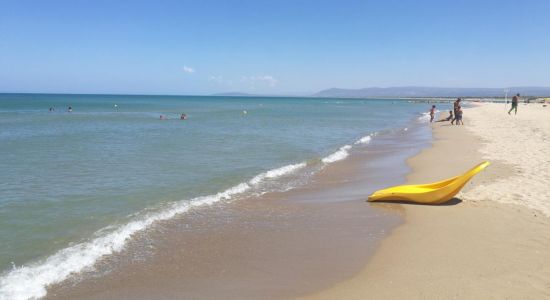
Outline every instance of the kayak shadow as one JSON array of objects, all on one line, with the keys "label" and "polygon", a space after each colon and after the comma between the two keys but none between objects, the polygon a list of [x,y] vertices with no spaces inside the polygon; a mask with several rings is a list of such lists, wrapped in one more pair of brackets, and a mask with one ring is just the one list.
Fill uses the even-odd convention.
[{"label": "kayak shadow", "polygon": [[414,202],[410,201],[387,201],[381,200],[374,202],[370,202],[373,204],[379,203],[390,204],[404,204],[408,205],[429,206],[453,206],[459,204],[463,202],[460,198],[455,197],[447,201],[439,204],[419,203]]}]

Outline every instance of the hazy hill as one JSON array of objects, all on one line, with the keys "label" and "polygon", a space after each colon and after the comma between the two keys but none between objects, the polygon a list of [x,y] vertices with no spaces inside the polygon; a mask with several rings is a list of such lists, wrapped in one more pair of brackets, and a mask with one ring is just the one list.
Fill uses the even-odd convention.
[{"label": "hazy hill", "polygon": [[[384,97],[495,97],[504,96],[504,88],[454,88],[432,87],[396,87],[380,88],[376,87],[359,89],[347,89],[333,88],[321,91],[312,96],[318,97],[355,98]],[[550,87],[512,87],[507,89],[509,90],[508,95],[519,93],[526,96],[550,96]]]}]

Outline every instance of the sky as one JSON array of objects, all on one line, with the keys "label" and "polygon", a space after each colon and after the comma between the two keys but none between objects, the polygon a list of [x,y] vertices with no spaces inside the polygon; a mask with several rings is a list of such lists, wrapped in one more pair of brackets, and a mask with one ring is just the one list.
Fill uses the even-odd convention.
[{"label": "sky", "polygon": [[473,87],[550,86],[550,0],[498,1],[391,0],[383,1],[307,1],[299,0],[209,1],[101,1],[51,1],[0,0],[0,92],[152,94],[190,95],[235,92],[281,95],[289,94],[306,95],[331,87],[351,88],[405,86]]}]

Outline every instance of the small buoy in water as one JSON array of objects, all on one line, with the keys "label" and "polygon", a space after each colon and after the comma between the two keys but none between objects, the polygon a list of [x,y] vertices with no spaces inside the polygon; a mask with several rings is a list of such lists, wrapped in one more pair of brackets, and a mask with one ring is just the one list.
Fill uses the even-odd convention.
[{"label": "small buoy in water", "polygon": [[243,110],[243,114],[247,114],[247,111],[245,110]]}]

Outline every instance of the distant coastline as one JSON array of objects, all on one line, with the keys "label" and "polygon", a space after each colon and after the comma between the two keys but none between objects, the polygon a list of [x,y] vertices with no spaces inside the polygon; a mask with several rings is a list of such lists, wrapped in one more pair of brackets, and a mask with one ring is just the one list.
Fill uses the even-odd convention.
[{"label": "distant coastline", "polygon": [[439,101],[444,101],[460,97],[466,100],[475,100],[492,102],[504,100],[507,95],[509,98],[518,93],[525,99],[531,100],[547,98],[550,98],[550,87],[520,87],[498,88],[460,88],[404,86],[402,87],[387,87],[385,88],[375,87],[356,89],[330,88],[311,94],[304,94],[300,93],[292,94],[257,94],[237,91],[208,94],[143,94],[121,93],[88,93],[48,92],[44,93],[32,92],[0,92],[0,94],[29,95],[27,94],[64,95],[91,95],[114,96],[140,96],[149,97],[153,96],[170,97],[248,97],[287,98],[299,97],[302,98],[327,98],[350,99],[391,99]]}]

